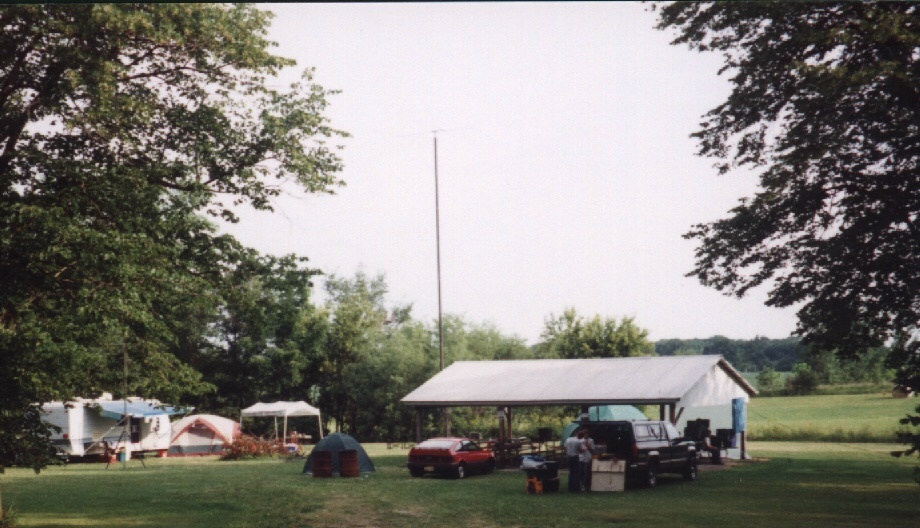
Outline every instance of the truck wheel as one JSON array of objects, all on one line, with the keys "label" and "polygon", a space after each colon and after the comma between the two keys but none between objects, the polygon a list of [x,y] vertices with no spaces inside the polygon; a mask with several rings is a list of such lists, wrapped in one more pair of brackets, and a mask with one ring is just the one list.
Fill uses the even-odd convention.
[{"label": "truck wheel", "polygon": [[650,460],[647,465],[646,472],[644,476],[644,483],[647,487],[651,488],[656,486],[657,482],[657,474],[658,472],[657,461]]},{"label": "truck wheel", "polygon": [[689,481],[693,481],[697,480],[698,474],[698,464],[696,456],[690,456],[687,461],[687,466],[683,474],[685,480]]}]

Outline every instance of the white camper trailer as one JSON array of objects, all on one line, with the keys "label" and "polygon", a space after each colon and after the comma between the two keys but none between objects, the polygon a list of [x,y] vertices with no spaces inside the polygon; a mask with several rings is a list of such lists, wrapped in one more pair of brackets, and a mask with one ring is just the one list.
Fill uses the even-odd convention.
[{"label": "white camper trailer", "polygon": [[164,405],[158,401],[139,398],[129,398],[125,400],[112,400],[111,395],[107,394],[98,399],[77,399],[71,402],[52,402],[42,405],[42,420],[57,427],[61,430],[52,434],[52,443],[61,455],[69,457],[79,457],[104,454],[106,441],[115,451],[128,453],[156,451],[165,454],[170,447],[171,427],[169,416],[183,412]]}]

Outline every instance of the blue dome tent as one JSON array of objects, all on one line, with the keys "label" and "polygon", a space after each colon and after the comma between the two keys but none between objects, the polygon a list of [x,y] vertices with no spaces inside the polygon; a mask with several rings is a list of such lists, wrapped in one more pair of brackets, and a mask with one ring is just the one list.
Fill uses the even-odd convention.
[{"label": "blue dome tent", "polygon": [[313,466],[314,454],[318,451],[328,451],[332,453],[331,461],[332,463],[332,474],[339,474],[341,467],[339,457],[339,453],[344,450],[353,450],[357,451],[358,459],[358,464],[360,473],[366,473],[375,472],[375,468],[373,463],[359,442],[349,435],[342,433],[334,433],[327,436],[314,446],[313,450],[305,463],[303,471],[304,474],[313,474]]}]

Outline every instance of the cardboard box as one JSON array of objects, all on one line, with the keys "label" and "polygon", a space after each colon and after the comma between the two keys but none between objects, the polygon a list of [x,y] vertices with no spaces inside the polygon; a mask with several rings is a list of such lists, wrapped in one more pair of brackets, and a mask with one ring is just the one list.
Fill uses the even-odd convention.
[{"label": "cardboard box", "polygon": [[603,472],[596,472],[591,474],[591,492],[622,492],[625,488],[625,473]]},{"label": "cardboard box", "polygon": [[626,464],[624,460],[602,460],[596,459],[592,461],[591,487],[591,491],[604,492],[622,492],[625,488],[625,472]]}]

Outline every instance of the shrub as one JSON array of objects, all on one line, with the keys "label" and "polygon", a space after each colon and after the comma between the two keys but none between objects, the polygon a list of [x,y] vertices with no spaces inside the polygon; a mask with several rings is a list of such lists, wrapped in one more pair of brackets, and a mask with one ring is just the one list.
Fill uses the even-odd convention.
[{"label": "shrub", "polygon": [[805,395],[814,393],[819,383],[818,376],[809,365],[802,363],[797,363],[793,369],[793,375],[786,380],[786,388],[789,394],[794,395]]},{"label": "shrub", "polygon": [[759,391],[772,392],[782,387],[782,374],[776,371],[771,367],[764,367],[757,377],[757,383]]},{"label": "shrub", "polygon": [[220,460],[236,460],[258,458],[267,456],[286,455],[288,454],[282,442],[275,440],[267,440],[245,435],[240,437],[229,446],[225,447],[225,451]]}]

